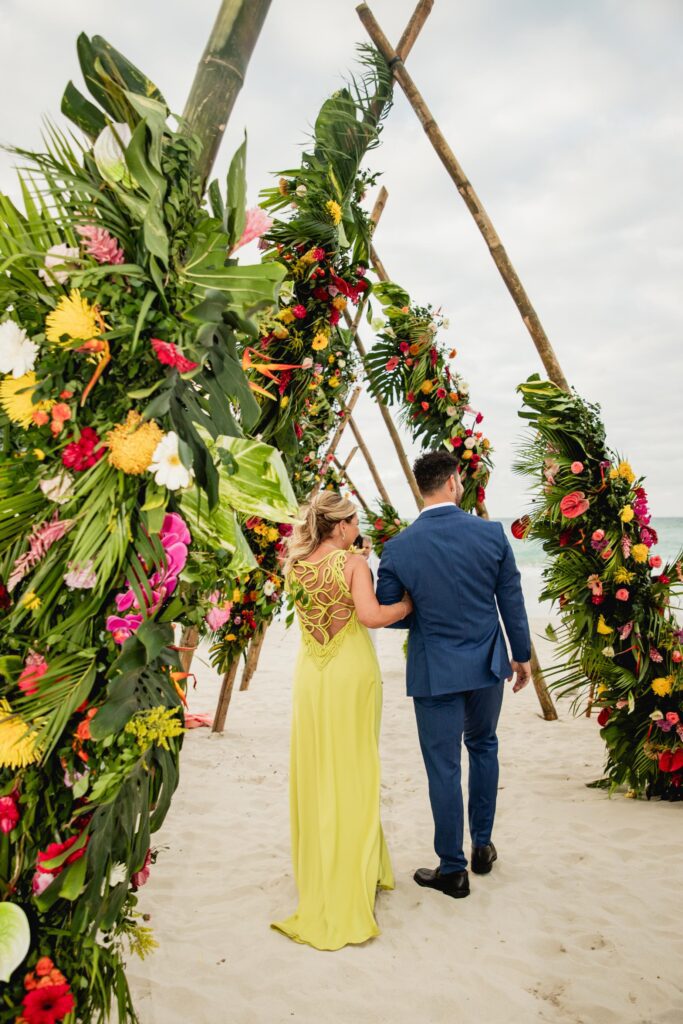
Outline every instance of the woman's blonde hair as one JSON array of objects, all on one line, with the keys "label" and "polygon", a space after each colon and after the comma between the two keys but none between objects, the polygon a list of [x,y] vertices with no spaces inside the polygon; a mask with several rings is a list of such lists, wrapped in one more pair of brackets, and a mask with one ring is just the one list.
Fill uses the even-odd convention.
[{"label": "woman's blonde hair", "polygon": [[288,541],[284,572],[288,573],[296,562],[307,557],[325,540],[329,537],[338,523],[349,520],[356,514],[357,509],[353,502],[335,492],[323,491],[312,498],[309,503],[301,507],[299,521],[295,524],[293,532]]}]

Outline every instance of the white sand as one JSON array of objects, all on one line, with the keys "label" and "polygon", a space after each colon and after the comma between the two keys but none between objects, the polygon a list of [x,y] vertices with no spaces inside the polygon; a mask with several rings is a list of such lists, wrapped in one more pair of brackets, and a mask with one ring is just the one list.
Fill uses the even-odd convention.
[{"label": "white sand", "polygon": [[[323,953],[294,943],[269,928],[269,922],[294,910],[296,899],[289,854],[287,778],[291,672],[298,636],[276,623],[268,636],[259,670],[249,692],[234,694],[224,737],[211,737],[207,729],[194,730],[186,737],[179,790],[164,828],[155,841],[160,856],[141,895],[141,909],[149,914],[160,948],[144,962],[130,962],[130,978],[142,1024],[384,1024],[522,1024],[539,1021],[555,1024],[679,1024],[683,1019],[683,821],[681,804],[637,802],[584,787],[600,774],[604,754],[595,719],[573,719],[566,708],[556,724],[542,721],[533,689],[506,695],[501,722],[501,781],[495,835],[500,859],[489,877],[471,876],[472,896],[459,902],[417,887],[411,877],[416,866],[434,866],[431,817],[411,702],[404,696],[402,636],[390,630],[381,634],[378,648],[386,682],[383,730],[383,820],[397,878],[397,890],[378,896],[377,916],[383,934],[364,946]],[[219,684],[202,650],[194,665],[200,681],[189,702],[193,711],[213,710]]]}]

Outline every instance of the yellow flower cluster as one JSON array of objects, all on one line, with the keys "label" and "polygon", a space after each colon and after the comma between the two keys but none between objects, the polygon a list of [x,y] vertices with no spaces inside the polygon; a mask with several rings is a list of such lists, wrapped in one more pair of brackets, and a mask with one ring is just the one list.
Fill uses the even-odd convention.
[{"label": "yellow flower cluster", "polygon": [[625,523],[630,523],[633,519],[635,514],[633,509],[630,505],[626,505],[621,510],[619,514],[621,521]]},{"label": "yellow flower cluster", "polygon": [[615,479],[620,478],[626,480],[629,484],[633,483],[635,479],[635,475],[630,464],[625,461],[621,461],[616,468],[613,468],[610,472],[610,478]]},{"label": "yellow flower cluster", "polygon": [[38,610],[42,603],[41,598],[33,591],[27,591],[22,598],[22,604],[30,611]]},{"label": "yellow flower cluster", "polygon": [[668,676],[655,678],[651,685],[652,690],[659,696],[667,696],[672,692],[674,683],[674,677],[670,675]]},{"label": "yellow flower cluster", "polygon": [[598,633],[604,635],[610,635],[613,633],[613,629],[607,625],[605,620],[604,615],[600,614],[597,626],[596,628]]},{"label": "yellow flower cluster", "polygon": [[125,732],[133,736],[143,752],[156,745],[168,750],[168,740],[181,735],[185,731],[177,714],[178,708],[167,708],[158,706],[151,709],[136,713],[128,722],[125,727]]},{"label": "yellow flower cluster", "polygon": [[332,306],[339,311],[342,312],[346,309],[347,305],[347,299],[343,296],[339,295],[334,297],[332,301]]},{"label": "yellow flower cluster", "polygon": [[641,563],[647,562],[649,551],[648,547],[644,544],[636,544],[631,549],[631,555],[636,562]]},{"label": "yellow flower cluster", "polygon": [[87,299],[83,298],[78,289],[72,289],[68,296],[63,296],[59,301],[55,309],[46,317],[46,340],[56,343],[61,342],[65,336],[70,340],[77,340],[88,341],[99,336],[106,327],[98,307],[90,304]]},{"label": "yellow flower cluster", "polygon": [[165,434],[154,421],[144,421],[138,412],[131,409],[128,413],[125,423],[116,425],[107,435],[109,450],[108,460],[111,465],[129,475],[139,475],[146,471],[151,463],[153,453]]},{"label": "yellow flower cluster", "polygon": [[0,380],[0,405],[10,421],[17,424],[26,429],[31,425],[33,413],[39,410],[48,412],[54,403],[50,401],[43,401],[33,405],[32,399],[37,383],[36,373],[29,372],[18,378],[8,376]]},{"label": "yellow flower cluster", "polygon": [[335,200],[328,200],[325,205],[325,207],[334,225],[338,225],[342,218],[342,213],[341,206]]},{"label": "yellow flower cluster", "polygon": [[294,315],[289,308],[283,308],[277,315],[277,319],[283,323],[288,324],[292,323],[295,319]]}]

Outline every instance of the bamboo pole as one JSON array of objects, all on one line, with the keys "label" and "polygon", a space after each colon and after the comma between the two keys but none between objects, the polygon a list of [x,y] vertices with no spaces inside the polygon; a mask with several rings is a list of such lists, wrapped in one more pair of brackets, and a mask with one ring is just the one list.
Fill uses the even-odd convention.
[{"label": "bamboo pole", "polygon": [[354,494],[363,509],[369,516],[372,514],[369,506],[362,496],[360,492],[351,479],[347,471],[345,470],[343,465],[335,455],[333,460],[338,469],[343,472],[347,484]]},{"label": "bamboo pole", "polygon": [[565,391],[570,389],[552,346],[542,326],[539,318],[506,252],[489,216],[441,131],[433,115],[402,62],[402,58],[392,47],[366,3],[361,3],[356,9],[360,19],[373,42],[388,64],[414,110],[437,154],[457,188],[474,219],[485,241],[494,262],[517,307],[542,361],[550,380]]},{"label": "bamboo pole", "polygon": [[269,624],[264,622],[257,629],[250,643],[240,686],[240,692],[248,690],[250,682],[257,669],[260,656]]},{"label": "bamboo pole", "polygon": [[188,130],[198,135],[202,143],[197,169],[203,184],[207,181],[221,143],[229,117],[243,84],[250,58],[269,10],[272,0],[222,0],[212,31],[197,69],[183,115]]},{"label": "bamboo pole", "polygon": [[233,690],[239,663],[239,657],[236,657],[224,675],[222,681],[221,689],[213,723],[212,728],[212,733],[222,733],[224,730],[225,722]]},{"label": "bamboo pole", "polygon": [[350,464],[352,460],[355,456],[359,449],[359,445],[355,445],[351,450],[349,454],[345,460],[343,464],[344,472]]},{"label": "bamboo pole", "polygon": [[199,630],[195,625],[184,626],[181,635],[179,658],[183,672],[189,673],[194,653],[198,644],[199,636]]},{"label": "bamboo pole", "polygon": [[372,476],[376,487],[381,497],[386,504],[392,505],[391,500],[382,480],[376,465],[361,433],[353,417],[349,415],[349,425],[352,431]]},{"label": "bamboo pole", "polygon": [[[433,7],[434,0],[419,0],[415,9],[399,41],[397,52],[404,61],[410,52],[423,26]],[[383,97],[377,96],[371,105],[370,116],[375,122],[379,117],[383,104]]]}]

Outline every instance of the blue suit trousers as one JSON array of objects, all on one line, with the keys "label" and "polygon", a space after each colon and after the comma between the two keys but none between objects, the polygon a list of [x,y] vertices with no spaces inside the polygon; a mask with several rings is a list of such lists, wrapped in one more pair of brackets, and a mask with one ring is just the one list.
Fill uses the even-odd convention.
[{"label": "blue suit trousers", "polygon": [[464,816],[461,782],[461,754],[463,737],[469,758],[469,784],[468,817],[471,840],[474,847],[490,844],[495,812],[499,772],[496,728],[502,703],[504,683],[500,682],[484,688],[431,697],[414,697],[414,703],[420,744],[428,778],[430,800],[435,828],[435,850],[440,859],[440,870],[442,874],[465,870],[468,863],[463,851]]}]

